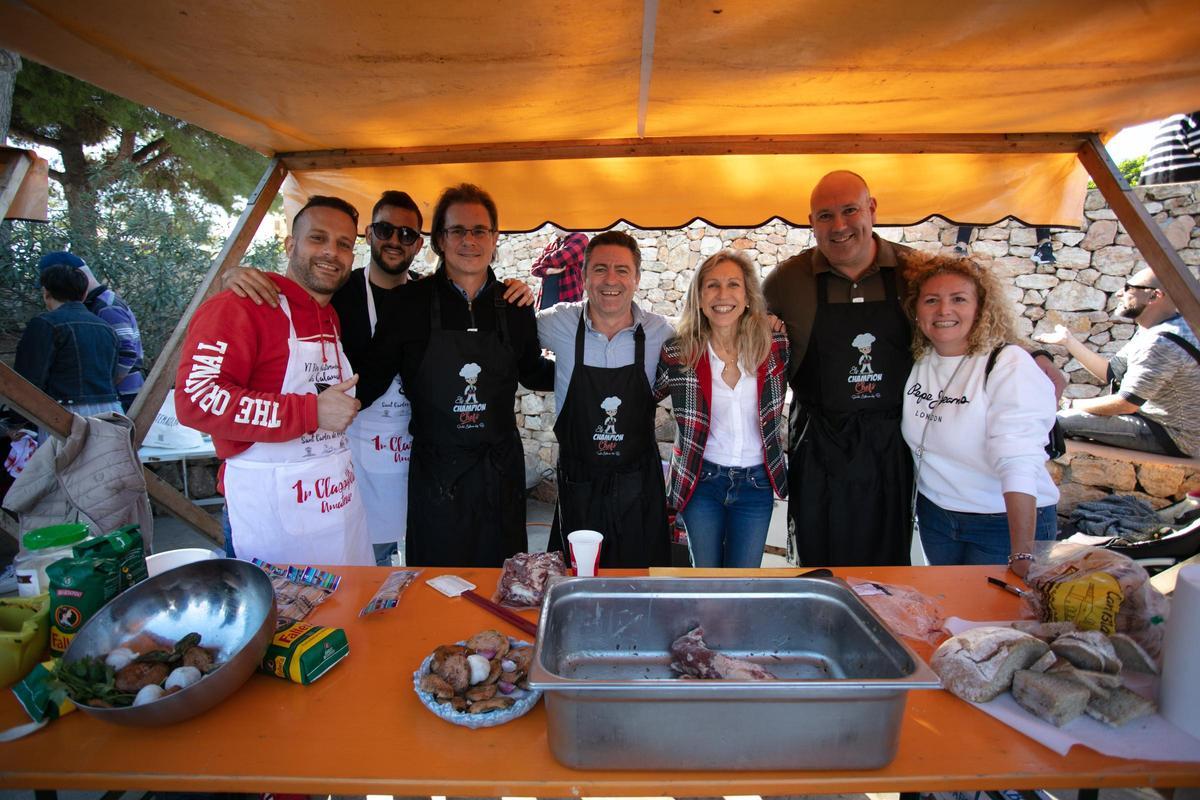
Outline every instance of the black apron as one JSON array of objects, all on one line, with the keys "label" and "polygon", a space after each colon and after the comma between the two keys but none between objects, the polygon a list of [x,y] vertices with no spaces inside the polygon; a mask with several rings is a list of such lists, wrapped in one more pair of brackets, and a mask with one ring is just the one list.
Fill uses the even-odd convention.
[{"label": "black apron", "polygon": [[507,311],[498,286],[494,292],[497,331],[458,331],[441,329],[440,287],[434,286],[432,293],[429,340],[410,399],[413,406],[414,436],[409,479],[407,563],[414,566],[461,566],[500,567],[506,557],[528,550],[525,520],[524,459],[515,421],[514,400],[517,379],[516,358],[507,329]]},{"label": "black apron", "polygon": [[597,530],[604,535],[599,566],[632,568],[670,565],[670,552],[663,473],[655,436],[655,405],[645,371],[645,334],[640,324],[634,329],[635,359],[632,365],[610,368],[584,366],[586,305],[582,310],[575,343],[575,365],[564,401],[554,429],[560,448],[557,474],[559,499],[548,549],[567,552],[563,533],[581,529]]},{"label": "black apron", "polygon": [[912,365],[910,324],[898,301],[894,269],[881,268],[886,297],[883,301],[829,304],[828,295],[829,272],[817,275],[817,307],[808,349],[793,379],[794,397],[791,418],[792,456],[789,468],[789,506],[792,534],[788,543],[800,564],[818,566],[873,565],[906,565],[910,564],[912,459],[901,434],[900,419],[904,388]]}]

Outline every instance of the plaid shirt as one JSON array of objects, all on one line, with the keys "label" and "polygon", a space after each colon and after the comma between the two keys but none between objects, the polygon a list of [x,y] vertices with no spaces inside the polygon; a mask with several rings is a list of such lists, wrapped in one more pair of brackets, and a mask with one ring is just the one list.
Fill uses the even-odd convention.
[{"label": "plaid shirt", "polygon": [[[677,430],[670,466],[667,497],[668,507],[676,512],[686,506],[695,488],[702,464],[710,423],[712,376],[708,358],[700,358],[694,370],[683,365],[677,338],[665,343],[659,363],[655,387],[659,395],[665,387],[670,392]],[[790,350],[786,334],[773,332],[771,347],[767,357],[757,370],[762,437],[764,448],[764,463],[776,494],[782,499],[787,495],[786,462],[786,433],[782,415]]]},{"label": "plaid shirt", "polygon": [[[583,299],[583,287],[582,272],[585,251],[588,244],[588,237],[581,233],[572,233],[562,238],[557,238],[548,244],[530,270],[532,275],[543,279],[543,285],[547,277],[558,279],[558,302],[575,302]],[[542,287],[539,287],[537,307],[542,308]],[[547,275],[547,269],[562,269],[563,272],[553,275]]]}]

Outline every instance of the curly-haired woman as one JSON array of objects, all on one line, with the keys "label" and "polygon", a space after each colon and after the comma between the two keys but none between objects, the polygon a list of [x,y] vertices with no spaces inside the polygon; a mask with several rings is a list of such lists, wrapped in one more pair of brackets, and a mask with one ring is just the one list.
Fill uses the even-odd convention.
[{"label": "curly-haired woman", "polygon": [[924,550],[931,564],[989,564],[1006,562],[1022,578],[1030,563],[1033,540],[1055,538],[1058,492],[1046,469],[1045,443],[1055,418],[1056,404],[1054,386],[1023,348],[1010,344],[1016,337],[1011,305],[993,275],[972,261],[937,257],[913,265],[908,276],[907,309],[916,321],[913,337],[914,365],[906,385],[902,431],[913,453],[917,472],[916,517]]},{"label": "curly-haired woman", "polygon": [[667,502],[684,520],[694,567],[760,567],[775,495],[786,496],[787,489],[782,411],[789,351],[786,333],[773,333],[756,268],[743,253],[725,249],[708,258],[697,271],[687,295],[675,338],[663,345],[657,384],[668,383],[678,430],[670,465]]}]

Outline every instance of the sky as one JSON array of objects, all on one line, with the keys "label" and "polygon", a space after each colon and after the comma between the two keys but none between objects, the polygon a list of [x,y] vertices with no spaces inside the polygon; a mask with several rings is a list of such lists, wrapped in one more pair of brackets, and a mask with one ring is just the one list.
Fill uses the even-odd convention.
[{"label": "sky", "polygon": [[1116,163],[1143,155],[1147,153],[1160,121],[1154,121],[1122,130],[1107,143],[1106,147],[1111,157]]}]

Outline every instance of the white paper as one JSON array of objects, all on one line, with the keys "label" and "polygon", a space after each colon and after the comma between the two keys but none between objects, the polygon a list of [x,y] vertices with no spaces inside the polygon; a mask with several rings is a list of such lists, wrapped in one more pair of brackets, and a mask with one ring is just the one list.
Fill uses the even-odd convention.
[{"label": "white paper", "polygon": [[441,593],[449,597],[457,597],[465,591],[476,589],[476,585],[458,576],[452,575],[442,575],[426,580],[427,583]]},{"label": "white paper", "polygon": [[[1159,713],[1113,728],[1084,714],[1060,728],[1036,717],[1021,707],[1009,692],[1005,693],[988,703],[971,703],[977,708],[1063,756],[1075,745],[1083,745],[1106,755],[1123,758],[1162,761],[1200,761],[1200,742],[1170,723]],[[1127,688],[1149,698],[1154,698],[1158,681],[1155,676],[1133,673],[1124,676]],[[956,635],[967,629],[982,626],[1010,626],[1012,621],[979,622],[952,617],[945,622],[945,629]]]}]

